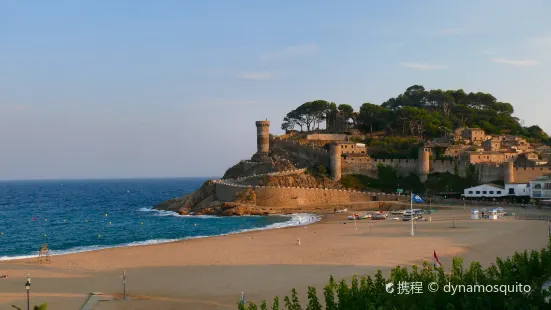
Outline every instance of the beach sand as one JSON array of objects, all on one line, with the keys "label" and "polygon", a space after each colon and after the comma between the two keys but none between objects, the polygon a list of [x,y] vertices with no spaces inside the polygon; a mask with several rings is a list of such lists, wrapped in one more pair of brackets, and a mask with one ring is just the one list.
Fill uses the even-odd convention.
[{"label": "beach sand", "polygon": [[[431,215],[432,222],[416,222],[415,238],[410,236],[410,222],[389,220],[379,221],[367,220],[357,221],[357,231],[353,222],[346,219],[352,212],[337,214],[324,214],[321,222],[312,225],[252,232],[152,245],[109,249],[51,257],[51,263],[38,264],[37,259],[0,261],[0,272],[10,276],[6,279],[0,279],[0,309],[12,309],[10,305],[25,306],[25,274],[30,273],[32,278],[31,305],[47,302],[51,309],[78,309],[92,292],[102,292],[109,295],[123,293],[122,270],[127,269],[127,293],[131,300],[100,301],[93,309],[235,309],[243,291],[247,300],[259,302],[263,299],[272,300],[277,294],[281,298],[294,287],[304,296],[308,286],[316,285],[319,294],[331,274],[337,279],[349,278],[353,275],[373,274],[378,268],[386,272],[397,265],[408,266],[427,260],[432,263],[433,249],[437,252],[444,267],[450,268],[452,256],[462,257],[466,263],[475,260],[485,265],[494,262],[496,257],[507,257],[518,251],[540,249],[547,245],[547,221],[521,220],[509,217],[498,220],[470,220],[470,212],[460,207],[449,210],[441,210]],[[506,210],[520,214],[542,214],[542,211]],[[302,245],[296,245],[299,238]]]}]

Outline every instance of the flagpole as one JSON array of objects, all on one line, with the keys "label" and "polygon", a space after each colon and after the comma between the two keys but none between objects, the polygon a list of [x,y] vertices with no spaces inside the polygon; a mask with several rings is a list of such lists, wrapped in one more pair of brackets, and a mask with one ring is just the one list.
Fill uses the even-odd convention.
[{"label": "flagpole", "polygon": [[410,212],[411,230],[411,236],[414,236],[414,230],[413,221],[414,217],[413,212],[413,194],[411,191],[410,196]]}]

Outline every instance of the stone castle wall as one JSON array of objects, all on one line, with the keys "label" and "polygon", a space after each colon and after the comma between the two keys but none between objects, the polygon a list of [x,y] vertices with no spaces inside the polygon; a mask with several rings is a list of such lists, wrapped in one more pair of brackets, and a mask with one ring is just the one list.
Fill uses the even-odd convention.
[{"label": "stone castle wall", "polygon": [[[394,167],[402,176],[411,173],[418,174],[418,160],[400,159],[374,159],[367,157],[348,157],[342,160],[342,174],[347,175],[354,174],[367,175],[375,178],[377,174],[377,164]],[[466,176],[469,165],[468,163],[451,160],[430,160],[430,173],[446,173],[457,174],[462,177]],[[479,164],[475,165],[482,183],[486,183],[505,179],[505,169],[504,164],[499,164]],[[545,174],[551,174],[551,167],[515,167],[513,173],[513,180],[517,183],[527,183],[531,180]]]},{"label": "stone castle wall", "polygon": [[551,174],[551,167],[529,167],[525,168],[521,167],[517,167],[514,169],[515,177],[515,182],[520,183],[528,183],[529,181],[534,179],[540,176],[548,174]]},{"label": "stone castle wall", "polygon": [[342,159],[342,175],[361,174],[373,176],[376,172],[379,164],[392,167],[396,169],[399,173],[405,175],[411,173],[417,173],[418,169],[418,161],[410,159],[373,159],[369,157],[354,157],[350,156],[345,159]]},{"label": "stone castle wall", "polygon": [[[249,186],[256,191],[256,205],[266,207],[285,207],[285,208],[311,205],[332,204],[377,201],[408,201],[409,196],[398,195],[379,193],[373,193],[349,190],[291,187],[266,186]],[[249,187],[245,185],[240,185],[218,181],[216,183],[216,199],[220,201],[233,201],[239,192]]]},{"label": "stone castle wall", "polygon": [[345,134],[311,134],[307,135],[307,140],[312,140],[331,141],[346,141],[347,139],[347,135]]}]

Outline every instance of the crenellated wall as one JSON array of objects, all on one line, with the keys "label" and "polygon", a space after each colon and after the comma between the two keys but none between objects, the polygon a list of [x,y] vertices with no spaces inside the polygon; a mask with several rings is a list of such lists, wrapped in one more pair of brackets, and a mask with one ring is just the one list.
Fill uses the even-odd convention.
[{"label": "crenellated wall", "polygon": [[529,181],[546,174],[551,174],[551,167],[526,167],[528,168],[520,167],[516,167],[514,168],[515,176],[515,182],[520,183],[528,183]]},{"label": "crenellated wall", "polygon": [[380,164],[392,167],[398,170],[400,174],[417,173],[418,171],[418,161],[413,159],[373,159],[373,167],[376,168]]},{"label": "crenellated wall", "polygon": [[497,164],[478,164],[474,166],[477,168],[480,182],[483,183],[487,183],[498,180],[504,180],[504,172],[503,165],[499,164],[495,163]]},{"label": "crenellated wall", "polygon": [[342,175],[359,174],[363,175],[376,176],[376,166],[373,166],[373,160],[369,157],[350,157],[350,156],[345,159],[343,158],[341,162]]},{"label": "crenellated wall", "polygon": [[[273,186],[250,186],[255,190],[256,196],[256,203],[258,206],[271,207],[285,207],[285,208],[309,205],[333,204],[358,202],[381,201],[404,201],[408,200],[409,196],[398,195],[379,193],[364,192],[352,190],[317,188],[285,187]],[[249,187],[245,185],[240,185],[232,183],[225,183],[222,179],[216,182],[216,199],[220,201],[233,201],[237,193]]]},{"label": "crenellated wall", "polygon": [[347,135],[345,134],[311,134],[307,135],[307,140],[312,140],[331,141],[346,141],[347,139]]}]

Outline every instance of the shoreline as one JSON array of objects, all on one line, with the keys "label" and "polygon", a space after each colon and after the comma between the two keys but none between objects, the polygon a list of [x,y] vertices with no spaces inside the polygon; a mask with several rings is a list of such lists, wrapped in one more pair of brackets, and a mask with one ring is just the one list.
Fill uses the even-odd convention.
[{"label": "shoreline", "polygon": [[[102,245],[83,246],[79,246],[64,250],[54,250],[56,253],[50,253],[51,257],[84,253],[113,249],[131,247],[138,247],[181,242],[190,240],[224,236],[259,231],[290,228],[318,223],[322,220],[321,214],[311,213],[294,213],[292,214],[272,214],[264,216],[270,216],[289,217],[289,220],[261,227],[244,229],[222,234],[194,236],[190,236],[182,238],[172,239],[150,239],[142,241],[134,241],[122,244],[101,246]],[[38,259],[38,254],[32,255],[0,256],[0,264],[3,262],[12,262],[22,260]],[[184,217],[188,218],[199,217],[204,219],[213,218],[226,218],[220,216],[200,215],[194,216],[180,215],[173,211],[159,210],[151,209],[145,212],[176,213],[172,216]],[[293,223],[293,219],[301,215],[316,218],[313,222],[309,221],[302,223]],[[249,216],[264,217],[259,215],[251,215]],[[292,225],[284,225],[287,223]],[[274,226],[276,225],[282,225],[284,226]],[[57,253],[58,251],[62,253]]]},{"label": "shoreline", "polygon": [[32,259],[0,261],[0,270],[10,275],[8,279],[0,279],[3,290],[0,294],[0,307],[23,303],[24,294],[18,296],[26,273],[30,273],[33,279],[34,305],[45,301],[54,309],[75,309],[84,302],[83,296],[91,292],[102,292],[115,295],[122,293],[121,271],[126,270],[129,278],[129,301],[112,301],[99,303],[97,310],[124,309],[213,309],[212,302],[218,303],[217,309],[234,309],[242,291],[248,300],[259,301],[289,295],[292,288],[296,288],[300,298],[304,298],[308,286],[316,286],[319,295],[331,275],[337,280],[344,279],[349,281],[353,275],[372,275],[380,268],[385,276],[395,266],[410,267],[432,259],[434,250],[447,272],[451,268],[453,257],[461,257],[466,267],[471,261],[477,261],[484,267],[496,262],[494,258],[512,256],[515,251],[538,250],[548,245],[547,223],[543,221],[530,221],[508,217],[498,220],[470,220],[470,212],[458,208],[433,212],[431,221],[416,223],[416,237],[410,237],[410,222],[387,220],[382,221],[368,220],[357,221],[357,230],[348,216],[361,210],[350,210],[344,213],[323,213],[320,221],[307,225],[253,231],[149,245],[113,248],[55,256],[50,263],[41,264]]}]

